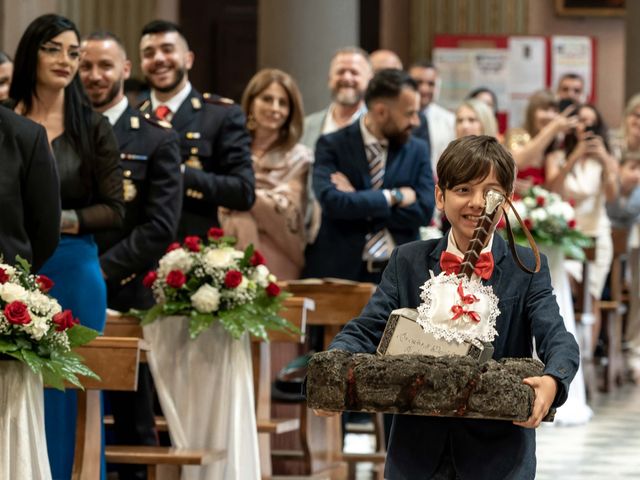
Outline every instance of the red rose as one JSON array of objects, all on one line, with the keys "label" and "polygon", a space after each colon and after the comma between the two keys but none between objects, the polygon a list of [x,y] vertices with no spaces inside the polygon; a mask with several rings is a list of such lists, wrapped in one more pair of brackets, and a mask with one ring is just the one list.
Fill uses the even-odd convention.
[{"label": "red rose", "polygon": [[224,283],[227,288],[235,288],[241,284],[242,280],[242,273],[237,270],[229,270],[225,276]]},{"label": "red rose", "polygon": [[280,294],[281,290],[280,288],[276,283],[270,282],[266,288],[266,292],[268,296],[274,297],[278,296]]},{"label": "red rose", "polygon": [[170,287],[178,289],[182,287],[186,282],[186,277],[184,273],[179,270],[174,270],[168,273],[166,278],[166,282]]},{"label": "red rose", "polygon": [[576,226],[576,220],[574,219],[572,219],[568,221],[567,224],[570,229],[574,229]]},{"label": "red rose", "polygon": [[142,282],[144,287],[149,288],[151,288],[153,284],[156,280],[158,276],[156,271],[149,271],[144,277]]},{"label": "red rose", "polygon": [[0,268],[0,284],[4,284],[5,283],[9,280],[9,276],[3,268]]},{"label": "red rose", "polygon": [[528,218],[527,218],[525,219],[524,220],[524,224],[527,229],[530,230],[533,228],[534,224],[532,220]]},{"label": "red rose", "polygon": [[39,275],[36,277],[36,281],[40,290],[44,293],[45,293],[49,292],[54,285],[54,282],[48,277],[44,275]]},{"label": "red rose", "polygon": [[27,306],[23,302],[19,301],[13,301],[5,306],[4,313],[6,318],[9,323],[19,325],[25,325],[31,323],[31,318]]},{"label": "red rose", "polygon": [[177,242],[173,242],[167,247],[166,252],[167,253],[168,253],[174,250],[181,248],[181,245]]},{"label": "red rose", "polygon": [[258,250],[254,251],[252,256],[250,260],[250,264],[253,266],[264,265],[265,263],[265,259],[263,255],[258,251],[256,251]]},{"label": "red rose", "polygon": [[224,232],[222,228],[212,227],[208,230],[207,234],[208,238],[216,240],[224,236]]},{"label": "red rose", "polygon": [[543,207],[545,203],[545,198],[542,196],[537,196],[536,199],[536,203],[538,207]]},{"label": "red rose", "polygon": [[197,236],[187,236],[184,240],[184,244],[186,248],[190,251],[195,252],[199,252],[201,248],[200,242],[200,238]]},{"label": "red rose", "polygon": [[78,319],[73,317],[72,311],[68,309],[53,316],[53,322],[56,326],[56,331],[61,332],[70,328],[79,323]]}]

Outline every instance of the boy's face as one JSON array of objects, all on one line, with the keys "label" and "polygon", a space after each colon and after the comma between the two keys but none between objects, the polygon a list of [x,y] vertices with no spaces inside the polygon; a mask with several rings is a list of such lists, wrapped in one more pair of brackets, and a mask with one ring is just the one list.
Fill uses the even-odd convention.
[{"label": "boy's face", "polygon": [[438,185],[435,189],[436,207],[443,211],[451,225],[452,231],[458,248],[464,253],[467,249],[485,204],[484,196],[488,190],[495,190],[504,194],[508,195],[498,181],[493,168],[488,176],[481,181],[477,179],[457,185],[443,192]]}]

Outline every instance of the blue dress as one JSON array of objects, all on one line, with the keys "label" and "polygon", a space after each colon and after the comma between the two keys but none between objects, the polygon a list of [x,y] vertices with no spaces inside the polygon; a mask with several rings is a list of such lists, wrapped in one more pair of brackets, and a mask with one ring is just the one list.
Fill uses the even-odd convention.
[{"label": "blue dress", "polygon": [[[120,227],[124,213],[122,174],[117,143],[107,119],[98,114],[91,113],[91,155],[81,155],[68,135],[64,134],[54,139],[51,143],[59,173],[62,210],[75,210],[78,216],[80,235],[63,235],[55,253],[44,265],[39,272],[51,278],[55,283],[50,293],[58,300],[63,309],[70,309],[81,324],[102,332],[106,319],[106,288],[100,267],[97,247],[93,237],[93,232]],[[50,466],[53,480],[70,480],[73,467],[77,405],[77,396],[75,391],[60,392],[53,389],[45,389],[45,429]],[[106,479],[106,468],[103,447],[102,464],[102,480]],[[104,447],[104,434],[102,440]]]}]

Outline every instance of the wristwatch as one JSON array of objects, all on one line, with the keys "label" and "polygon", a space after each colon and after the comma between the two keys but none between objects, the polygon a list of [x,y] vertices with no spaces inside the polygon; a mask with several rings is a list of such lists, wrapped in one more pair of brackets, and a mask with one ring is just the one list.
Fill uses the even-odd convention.
[{"label": "wristwatch", "polygon": [[393,200],[393,204],[395,205],[399,204],[403,201],[404,197],[403,192],[399,189],[395,188],[390,191],[391,196]]}]

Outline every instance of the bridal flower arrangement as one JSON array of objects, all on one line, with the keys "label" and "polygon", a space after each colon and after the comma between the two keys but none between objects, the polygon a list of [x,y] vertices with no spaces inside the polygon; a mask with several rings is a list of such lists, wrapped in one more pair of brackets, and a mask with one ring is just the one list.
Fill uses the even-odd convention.
[{"label": "bridal flower arrangement", "polygon": [[81,356],[71,350],[92,340],[99,334],[95,330],[79,325],[70,310],[63,311],[58,301],[46,294],[53,286],[53,281],[46,276],[30,274],[30,264],[25,260],[17,256],[16,266],[5,264],[0,257],[0,356],[7,356],[26,363],[34,373],[42,375],[44,384],[63,390],[65,380],[81,388],[81,384],[77,375],[99,379],[96,374],[83,364]]},{"label": "bridal flower arrangement", "polygon": [[192,339],[217,320],[235,338],[239,338],[245,331],[266,340],[267,330],[276,329],[295,332],[296,328],[277,314],[282,306],[282,301],[291,294],[282,291],[266,266],[264,257],[250,245],[243,252],[234,248],[235,238],[224,235],[222,228],[209,228],[206,242],[195,236],[187,236],[181,244],[176,242],[170,245],[166,253],[160,260],[157,270],[148,272],[143,281],[144,285],[152,289],[157,304],[146,312],[132,312],[142,318],[142,325],[148,324],[162,316],[186,316],[190,319],[189,330]]},{"label": "bridal flower arrangement", "polygon": [[[560,248],[566,257],[581,260],[585,258],[583,248],[592,246],[591,239],[575,229],[576,223],[574,209],[570,203],[562,200],[561,196],[538,186],[534,186],[519,200],[513,201],[513,206],[534,238],[538,245],[554,246]],[[512,211],[509,211],[509,218],[516,241],[521,244],[527,246],[528,242]]]}]

